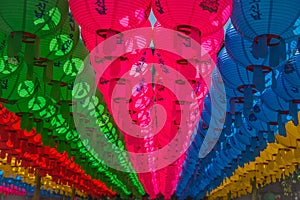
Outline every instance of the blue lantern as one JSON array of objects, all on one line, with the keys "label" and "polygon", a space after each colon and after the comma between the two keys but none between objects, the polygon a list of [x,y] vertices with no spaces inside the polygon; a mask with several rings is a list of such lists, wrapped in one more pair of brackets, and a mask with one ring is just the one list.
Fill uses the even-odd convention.
[{"label": "blue lantern", "polygon": [[272,68],[273,67],[277,66],[286,56],[285,42],[294,39],[299,33],[299,16],[300,10],[298,0],[293,0],[288,3],[280,0],[263,0],[265,1],[257,0],[256,1],[250,0],[233,0],[233,10],[231,18],[232,23],[236,29],[243,37],[253,41],[252,50],[253,55],[258,58],[265,58],[269,55],[272,60],[270,63]]},{"label": "blue lantern", "polygon": [[288,81],[293,85],[300,87],[300,54],[298,51],[284,66],[284,75],[287,81]]},{"label": "blue lantern", "polygon": [[294,123],[297,127],[298,123],[298,103],[300,103],[300,90],[299,86],[293,85],[288,81],[285,78],[284,73],[281,72],[278,77],[277,82],[277,88],[274,89],[275,93],[283,99],[287,101],[289,104],[289,110],[290,114],[293,118]]}]

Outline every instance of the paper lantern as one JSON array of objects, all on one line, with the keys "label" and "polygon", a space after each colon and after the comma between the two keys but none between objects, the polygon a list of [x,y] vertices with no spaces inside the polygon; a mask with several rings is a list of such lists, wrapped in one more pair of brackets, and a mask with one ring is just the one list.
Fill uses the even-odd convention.
[{"label": "paper lantern", "polygon": [[288,59],[289,55],[285,55],[280,62],[273,63],[274,56],[269,54],[264,58],[257,57],[253,52],[252,47],[251,41],[241,37],[233,26],[232,26],[227,29],[225,37],[225,46],[229,56],[237,63],[242,67],[246,68],[249,71],[253,72],[253,83],[261,93],[267,86],[266,79],[265,75],[271,71],[275,82],[275,71],[272,72],[273,68],[278,66],[282,62]]},{"label": "paper lantern", "polygon": [[[33,34],[39,37],[45,35],[49,35],[55,32],[62,24],[67,17],[68,9],[68,3],[66,0],[60,1],[54,1],[36,0],[28,2],[21,2],[17,0],[7,2],[6,0],[1,2],[2,6],[0,11],[2,18],[0,21],[1,26],[1,30],[5,33],[9,34],[13,32],[25,32]],[[17,14],[13,12],[17,10]]]},{"label": "paper lantern", "polygon": [[237,90],[242,93],[243,93],[244,99],[244,115],[247,116],[251,113],[250,112],[252,105],[253,97],[253,93],[254,93],[258,92],[254,84],[251,76],[254,75],[248,71],[244,68],[233,62],[229,56],[228,55],[226,49],[223,49],[218,57],[218,63],[217,65],[219,70],[226,85],[231,88]]},{"label": "paper lantern", "polygon": [[277,119],[279,131],[280,134],[285,135],[285,129],[282,117],[282,115],[286,115],[289,114],[289,106],[288,102],[281,98],[271,89],[267,89],[262,93],[261,98],[262,102],[269,108],[273,110],[277,111]]},{"label": "paper lantern", "polygon": [[100,36],[105,38],[112,33],[116,33],[135,28],[139,27],[144,24],[148,17],[150,13],[150,1],[124,1],[120,2],[110,1],[97,0],[96,2],[92,0],[78,1],[80,0],[71,0],[69,2],[71,11],[74,17],[78,24],[86,29],[92,33],[96,33]]},{"label": "paper lantern", "polygon": [[[280,0],[272,1],[253,1],[249,0],[245,1],[233,0],[233,10],[231,18],[232,23],[236,29],[243,37],[253,41],[252,51],[253,49],[253,55],[259,58],[265,58],[270,54],[271,61],[270,63],[271,67],[277,66],[286,56],[286,47],[285,43],[297,35],[299,35],[298,25],[299,9],[295,9],[295,7],[299,2],[296,0],[287,5]],[[280,20],[284,16],[285,16],[285,20]]]},{"label": "paper lantern", "polygon": [[[119,36],[116,40],[118,46],[123,46],[124,50],[124,53],[129,53],[136,54],[138,50],[131,50],[134,48],[141,49],[149,47],[151,40],[152,35],[152,31],[150,30],[151,24],[149,20],[148,20],[139,28],[148,28],[150,29],[145,29],[142,31],[135,30],[127,32],[125,35],[121,34],[119,34]],[[101,42],[105,41],[105,38],[102,37],[94,33],[89,32],[87,29],[83,28],[82,27],[81,32],[82,38],[86,47],[90,51],[94,50]]]},{"label": "paper lantern", "polygon": [[[158,51],[163,50],[167,50],[173,53],[181,56],[190,61],[196,60],[193,62],[193,64],[200,67],[202,76],[205,76],[205,74],[209,74],[214,67],[214,63],[216,62],[216,55],[220,49],[223,43],[224,39],[224,29],[220,29],[209,35],[202,37],[200,41],[188,34],[178,32],[170,29],[166,26],[161,25],[157,20],[154,26],[153,37],[153,41],[154,45]],[[178,62],[183,62],[184,58],[178,58]],[[209,69],[209,65],[211,65]]]},{"label": "paper lantern", "polygon": [[59,59],[65,59],[76,47],[79,40],[79,28],[75,21],[74,21],[73,17],[70,12],[68,16],[68,17],[64,22],[62,26],[53,35],[49,36],[41,37],[40,44],[40,58],[38,59],[45,59],[53,61],[57,61]]},{"label": "paper lantern", "polygon": [[227,21],[231,13],[232,5],[232,0],[211,1],[203,0],[198,2],[191,0],[183,2],[176,2],[176,3],[166,0],[153,0],[152,4],[153,12],[160,23],[165,27],[184,32],[188,34],[194,33],[195,34],[200,34],[201,36],[205,36],[210,34],[222,28]]},{"label": "paper lantern", "polygon": [[[35,58],[33,57],[39,57],[39,38],[44,36],[53,34],[58,28],[62,25],[66,18],[68,13],[68,4],[67,0],[60,1],[56,1],[36,0],[28,2],[19,2],[18,0],[14,0],[9,2],[3,1],[0,3],[3,5],[0,10],[2,18],[0,20],[0,30],[9,36],[8,39],[8,56],[11,57],[16,56],[22,49],[22,43],[27,44],[23,46],[24,48],[25,60],[27,64]],[[16,14],[13,10],[18,10]]]},{"label": "paper lantern", "polygon": [[293,116],[295,125],[297,126],[298,124],[298,105],[300,102],[300,94],[299,87],[286,80],[285,75],[282,71],[278,76],[277,81],[277,86],[274,90],[277,95],[282,98],[288,102],[289,102],[289,111],[291,116]]}]

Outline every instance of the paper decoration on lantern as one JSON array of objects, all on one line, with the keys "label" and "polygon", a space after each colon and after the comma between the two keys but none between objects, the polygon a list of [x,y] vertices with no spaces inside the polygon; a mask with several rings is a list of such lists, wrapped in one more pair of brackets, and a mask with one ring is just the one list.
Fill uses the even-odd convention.
[{"label": "paper decoration on lantern", "polygon": [[72,52],[76,47],[79,40],[79,34],[80,34],[78,25],[75,22],[71,13],[69,13],[67,18],[61,28],[56,31],[53,35],[49,36],[41,37],[40,40],[40,58],[36,58],[39,59],[46,59],[52,61],[62,60],[66,59],[66,57],[72,53]]}]

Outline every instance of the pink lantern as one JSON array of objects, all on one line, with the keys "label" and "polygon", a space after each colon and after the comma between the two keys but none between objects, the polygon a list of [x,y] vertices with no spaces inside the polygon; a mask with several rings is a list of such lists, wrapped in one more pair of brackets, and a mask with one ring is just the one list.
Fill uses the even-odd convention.
[{"label": "pink lantern", "polygon": [[119,1],[107,0],[69,0],[70,9],[75,19],[79,25],[92,33],[96,33],[106,39],[112,32],[112,34],[124,31],[142,26],[145,23],[149,16],[151,7],[150,5],[151,1],[149,0],[138,0],[134,1],[128,0]]},{"label": "pink lantern", "polygon": [[[125,46],[126,52],[132,52],[133,47],[136,45],[140,49],[149,47],[150,42],[152,37],[152,32],[147,32],[147,34],[141,34],[140,35],[138,31],[132,31],[125,35],[125,38],[123,38],[119,41]],[[105,39],[104,37],[97,35],[99,34],[89,32],[88,29],[87,29],[83,27],[81,30],[81,35],[85,45],[88,50],[91,51],[95,48],[102,42],[106,40]],[[143,28],[150,28],[151,24],[149,20],[148,20],[140,27]],[[146,31],[144,32],[142,33],[146,33]]]},{"label": "pink lantern", "polygon": [[159,0],[152,0],[152,9],[155,15],[158,20],[163,26],[189,34],[193,32],[202,36],[208,35],[222,28],[230,17],[232,9],[232,0],[202,0],[198,1],[192,0],[183,1]]},{"label": "pink lantern", "polygon": [[[173,31],[169,29],[165,28],[159,23],[157,22],[154,27],[153,37],[153,41],[157,51],[161,53],[165,57],[171,57],[170,54],[175,58],[171,58],[175,61],[174,66],[176,66],[176,69],[180,68],[189,61],[191,65],[194,65],[197,69],[198,74],[204,77],[210,76],[215,66],[216,60],[216,55],[220,49],[224,41],[224,29],[221,29],[210,35],[201,38],[201,41],[191,40],[192,36]],[[169,53],[163,50],[163,53],[161,48],[166,49],[173,53]]]}]

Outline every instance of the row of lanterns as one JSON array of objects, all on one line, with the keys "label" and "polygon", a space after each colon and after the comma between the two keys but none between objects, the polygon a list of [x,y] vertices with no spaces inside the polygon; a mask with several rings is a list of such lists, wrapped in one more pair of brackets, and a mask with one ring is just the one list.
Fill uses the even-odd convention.
[{"label": "row of lanterns", "polygon": [[[96,168],[99,174],[106,176],[103,181],[119,192],[129,194],[138,189],[139,193],[143,194],[143,190],[139,185],[139,181],[136,175],[121,173],[116,176],[112,176],[113,172],[106,167],[103,168],[101,163],[95,154],[91,154],[91,150],[88,143],[82,143],[76,130],[73,116],[72,107],[75,102],[72,99],[72,95],[76,97],[76,90],[74,93],[73,88],[78,88],[78,85],[73,85],[76,76],[83,71],[83,64],[88,52],[79,37],[80,33],[79,28],[73,17],[68,11],[68,1],[49,1],[37,0],[32,2],[19,3],[15,2],[2,2],[3,8],[0,12],[2,17],[1,22],[1,57],[0,78],[1,82],[0,93],[1,102],[8,110],[15,113],[21,117],[21,128],[30,131],[34,126],[39,134],[41,132],[44,144],[53,147],[57,147],[60,152],[67,151],[69,155],[75,155],[75,162],[82,166],[93,178],[97,178],[92,167],[88,164],[87,160],[94,163],[93,168]],[[20,6],[19,9],[23,12],[16,16],[11,15],[14,3]],[[114,138],[119,134],[110,128],[106,133],[110,138]],[[121,158],[124,165],[129,165],[126,158]],[[119,137],[112,142],[122,143]],[[100,115],[98,120],[103,121],[104,116]],[[108,125],[104,123],[99,129],[102,129]],[[131,181],[131,183],[127,181],[127,176]]]},{"label": "row of lanterns", "polygon": [[[121,2],[117,4],[113,1],[84,1],[72,0],[69,5],[76,21],[81,27],[83,39],[87,48],[92,52],[96,52],[97,58],[101,55],[103,60],[115,58],[116,59],[105,72],[98,86],[108,106],[109,112],[113,112],[115,99],[122,100],[127,96],[123,94],[113,97],[113,88],[123,84],[128,86],[122,88],[122,92],[128,92],[130,97],[130,117],[136,125],[147,126],[151,125],[150,109],[155,103],[163,106],[167,112],[167,122],[157,135],[137,139],[123,131],[127,149],[136,153],[148,153],[153,152],[167,145],[180,127],[180,114],[183,104],[176,105],[176,97],[174,98],[168,89],[173,92],[181,89],[174,81],[170,88],[147,85],[147,79],[145,84],[141,81],[152,75],[155,79],[166,73],[160,69],[170,66],[181,73],[192,85],[198,101],[198,115],[193,120],[192,124],[196,123],[202,110],[202,103],[207,91],[203,78],[196,78],[201,74],[208,78],[213,70],[216,54],[223,43],[223,27],[231,13],[231,1],[204,1],[196,7],[194,1],[170,3],[168,0],[152,1]],[[148,167],[152,172],[138,174],[147,193],[152,199],[162,194],[168,200],[174,192],[185,155],[161,170],[152,169],[153,162],[148,161]],[[205,53],[201,54],[195,50],[192,54],[186,53],[183,57],[189,60],[184,60],[159,48],[169,49],[165,46],[171,44],[171,48],[184,52],[188,49],[180,42],[188,42],[189,38],[199,42],[207,52],[206,57],[211,64],[198,64],[197,71],[188,62],[193,60],[199,63],[203,60]],[[123,37],[122,32],[141,27],[150,27],[148,20],[151,6],[158,21],[153,31],[154,53],[148,48],[152,35],[146,34],[134,33],[131,38]],[[129,115],[124,110],[125,103],[117,105],[118,117],[114,116],[116,121]],[[163,27],[181,32],[181,41],[178,36],[166,42],[166,38],[169,38],[168,30]],[[111,42],[115,49],[105,46],[105,40],[117,35],[120,40]],[[118,45],[125,49],[126,54],[120,57],[115,55]],[[93,65],[94,57],[90,57],[96,74],[104,70],[98,65]],[[157,72],[153,72],[152,64],[153,60],[160,65],[154,67]],[[131,78],[124,79],[125,72],[130,72]],[[142,162],[136,163],[132,160],[134,167],[139,168]],[[128,84],[131,79],[137,80],[135,85]],[[137,45],[139,50],[132,52],[132,46]],[[188,145],[189,138],[182,144],[177,145]],[[186,131],[193,131],[193,125]],[[104,41],[104,46],[98,45]],[[178,46],[172,46],[176,41]],[[168,80],[161,80],[166,84]],[[98,50],[104,52],[98,54]],[[148,128],[150,132],[154,130]]]},{"label": "row of lanterns", "polygon": [[[38,172],[41,177],[44,177],[48,174],[52,176],[53,182],[72,185],[80,191],[85,191],[85,192],[95,196],[105,194],[114,195],[101,181],[94,180],[81,169],[78,165],[74,163],[74,158],[69,158],[67,152],[59,153],[56,149],[46,146],[42,147],[43,143],[39,133],[38,135],[33,129],[30,133],[20,129],[20,119],[15,114],[8,112],[2,105],[1,110],[1,158],[5,159],[7,166],[11,164],[14,158],[14,165],[21,162],[20,166],[28,169],[30,173]],[[64,176],[61,174],[68,174],[68,176]],[[17,174],[22,177],[23,177],[23,174]]]},{"label": "row of lanterns", "polygon": [[[226,30],[225,39],[225,48],[219,53],[217,64],[219,72],[214,72],[212,77],[211,98],[208,98],[198,129],[197,135],[189,151],[189,157],[185,163],[182,177],[177,187],[177,196],[184,198],[190,196],[194,198],[201,198],[220,184],[225,178],[230,176],[237,168],[254,159],[264,150],[267,144],[275,142],[275,136],[278,132],[281,136],[286,136],[285,123],[292,118],[294,124],[298,125],[298,95],[296,82],[297,72],[296,62],[298,53],[297,44],[299,32],[298,28],[299,8],[298,10],[289,5],[284,5],[279,1],[272,1],[272,9],[270,1],[243,1],[233,0],[232,25]],[[206,145],[203,138],[207,137],[207,129],[212,120],[220,120],[216,113],[211,112],[210,104],[213,100],[220,105],[227,101],[226,118],[221,119],[225,122],[222,133],[217,144],[205,158],[196,158],[201,146]],[[273,17],[286,16],[285,13],[289,13],[288,20],[284,21],[282,27]],[[226,99],[222,98],[222,94],[226,95]],[[225,93],[222,89],[222,84],[225,88]],[[241,189],[236,184],[236,188]]]},{"label": "row of lanterns", "polygon": [[[247,163],[242,167],[237,168],[234,172],[232,176],[223,180],[222,184],[212,191],[209,195],[209,199],[214,199],[222,197],[228,197],[228,193],[232,198],[236,198],[246,194],[251,193],[255,190],[265,186],[273,182],[277,182],[281,180],[281,179],[290,175],[295,171],[299,163],[299,151],[297,139],[299,138],[299,126],[294,126],[293,122],[291,121],[286,124],[287,136],[276,135],[276,143],[269,144],[265,150],[261,152],[259,157],[258,157],[252,162]],[[241,188],[237,186],[242,183],[245,187]]]}]

